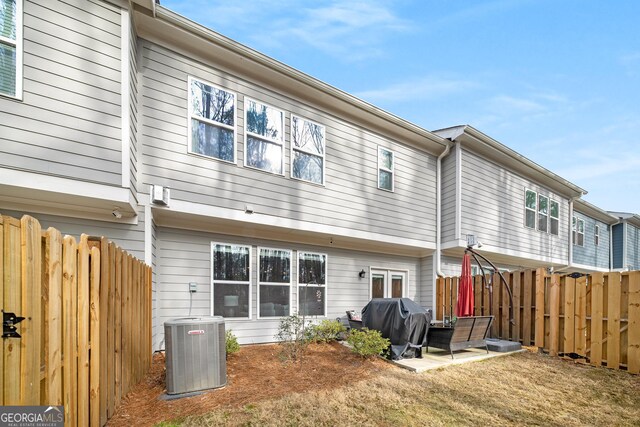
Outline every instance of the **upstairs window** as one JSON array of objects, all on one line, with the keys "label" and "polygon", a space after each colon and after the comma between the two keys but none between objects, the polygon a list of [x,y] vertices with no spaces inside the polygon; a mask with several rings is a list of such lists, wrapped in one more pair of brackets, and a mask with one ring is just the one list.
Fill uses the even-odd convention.
[{"label": "upstairs window", "polygon": [[538,230],[544,232],[548,232],[548,224],[549,210],[548,212],[549,204],[549,199],[543,195],[539,195],[538,200]]},{"label": "upstairs window", "polygon": [[284,113],[276,108],[245,98],[246,121],[245,150],[245,166],[251,167],[275,174],[284,175]]},{"label": "upstairs window", "polygon": [[259,275],[258,288],[259,308],[258,317],[281,317],[290,315],[291,286],[291,251],[279,249],[259,248]]},{"label": "upstairs window", "polygon": [[250,292],[251,294],[250,283],[251,248],[247,246],[219,243],[212,243],[212,279],[213,283],[212,302],[215,315],[230,318],[250,318]]},{"label": "upstairs window", "polygon": [[232,93],[189,77],[189,112],[190,116],[189,125],[189,152],[229,162],[235,162],[235,106],[236,96]]},{"label": "upstairs window", "polygon": [[292,161],[291,177],[322,185],[324,184],[325,133],[325,127],[305,119],[292,115],[291,120],[291,134]]},{"label": "upstairs window", "polygon": [[572,220],[572,240],[574,245],[579,246],[584,246],[584,221],[574,216]]},{"label": "upstairs window", "polygon": [[299,252],[298,259],[298,314],[303,315],[322,316],[326,315],[326,289],[327,255],[315,253]]},{"label": "upstairs window", "polygon": [[594,242],[595,246],[599,246],[599,242],[600,232],[599,233],[600,228],[597,224],[595,227],[594,238]]},{"label": "upstairs window", "polygon": [[536,220],[537,200],[537,196],[536,192],[529,190],[525,190],[525,226],[529,228],[536,229]]},{"label": "upstairs window", "polygon": [[394,191],[394,154],[393,152],[382,147],[378,147],[378,188],[389,191]]},{"label": "upstairs window", "polygon": [[0,0],[0,95],[3,95],[15,98],[21,98],[22,89],[22,0]]},{"label": "upstairs window", "polygon": [[550,233],[554,235],[559,235],[559,203],[551,199],[550,204]]}]

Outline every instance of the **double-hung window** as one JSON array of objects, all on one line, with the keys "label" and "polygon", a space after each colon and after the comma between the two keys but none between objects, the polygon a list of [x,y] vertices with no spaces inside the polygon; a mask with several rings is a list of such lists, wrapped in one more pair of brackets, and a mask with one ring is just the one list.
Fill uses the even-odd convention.
[{"label": "double-hung window", "polygon": [[0,95],[9,96],[15,98],[21,98],[22,94],[22,4],[23,0],[0,0]]},{"label": "double-hung window", "polygon": [[292,115],[291,120],[291,138],[292,160],[291,177],[318,184],[324,184],[325,133],[325,127],[305,119]]},{"label": "double-hung window", "polygon": [[275,174],[284,175],[284,112],[275,108],[245,97],[245,109],[246,113],[245,122],[246,129],[245,142],[245,166],[263,170]]},{"label": "double-hung window", "polygon": [[212,298],[213,314],[230,318],[250,318],[251,293],[250,278],[251,250],[249,246],[220,243],[212,243]]},{"label": "double-hung window", "polygon": [[529,190],[525,190],[525,226],[529,228],[536,229],[536,222],[537,200],[537,196],[536,192]]},{"label": "double-hung window", "polygon": [[290,315],[291,297],[291,250],[263,248],[258,248],[259,253],[258,306],[259,308],[258,317],[278,317]]},{"label": "double-hung window", "polygon": [[600,229],[599,225],[595,225],[594,238],[594,242],[595,246],[599,246],[600,230]]},{"label": "double-hung window", "polygon": [[549,204],[549,200],[546,196],[540,195],[538,197],[538,230],[544,232],[548,231]]},{"label": "double-hung window", "polygon": [[578,218],[574,216],[572,220],[572,240],[574,245],[579,246],[584,246],[584,220]]},{"label": "double-hung window", "polygon": [[554,235],[559,235],[559,202],[552,200],[550,200],[550,233]]},{"label": "double-hung window", "polygon": [[378,188],[383,190],[394,191],[394,152],[391,151],[382,147],[378,147]]},{"label": "double-hung window", "polygon": [[298,311],[300,315],[306,315],[325,316],[327,299],[326,293],[327,287],[327,255],[318,253],[298,252]]},{"label": "double-hung window", "polygon": [[190,77],[189,82],[189,152],[229,162],[235,162],[235,110],[236,94]]}]

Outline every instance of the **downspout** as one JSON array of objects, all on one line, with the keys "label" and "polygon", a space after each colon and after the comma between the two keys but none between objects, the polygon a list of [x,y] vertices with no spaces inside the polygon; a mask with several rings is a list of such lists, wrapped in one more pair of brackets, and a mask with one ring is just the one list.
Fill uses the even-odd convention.
[{"label": "downspout", "polygon": [[[435,271],[437,277],[443,277],[444,275],[441,270],[441,230],[442,226],[441,222],[442,212],[442,193],[442,159],[450,153],[451,146],[448,142],[444,151],[437,157],[436,178],[436,212],[436,245],[435,262],[436,266]],[[434,287],[434,302],[435,300],[435,285]]]}]

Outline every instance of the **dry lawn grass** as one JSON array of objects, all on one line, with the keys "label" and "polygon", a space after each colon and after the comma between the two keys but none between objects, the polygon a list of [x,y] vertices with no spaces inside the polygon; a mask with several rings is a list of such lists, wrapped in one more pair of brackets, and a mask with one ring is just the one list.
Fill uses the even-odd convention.
[{"label": "dry lawn grass", "polygon": [[365,425],[399,426],[424,425],[518,425],[573,426],[640,425],[640,377],[623,372],[591,367],[539,354],[526,352],[518,354],[416,374],[399,369],[382,369],[363,381],[355,382],[339,388],[288,394],[282,397],[236,406],[221,407],[205,415],[180,419],[174,424],[189,426],[249,425],[272,426]]}]

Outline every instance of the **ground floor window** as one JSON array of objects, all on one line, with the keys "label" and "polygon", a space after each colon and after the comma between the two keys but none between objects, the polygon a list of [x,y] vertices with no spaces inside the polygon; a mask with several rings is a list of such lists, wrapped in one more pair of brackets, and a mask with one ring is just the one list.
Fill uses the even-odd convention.
[{"label": "ground floor window", "polygon": [[251,302],[250,270],[251,262],[251,248],[247,246],[219,243],[212,243],[212,298],[213,314],[230,318],[249,318]]},{"label": "ground floor window", "polygon": [[291,297],[291,250],[263,248],[259,248],[259,277],[258,284],[259,288],[258,297],[259,306],[258,317],[278,317],[290,315]]},{"label": "ground floor window", "polygon": [[327,255],[323,254],[306,252],[298,252],[298,312],[300,315],[325,316],[327,299],[326,295],[327,285]]}]

